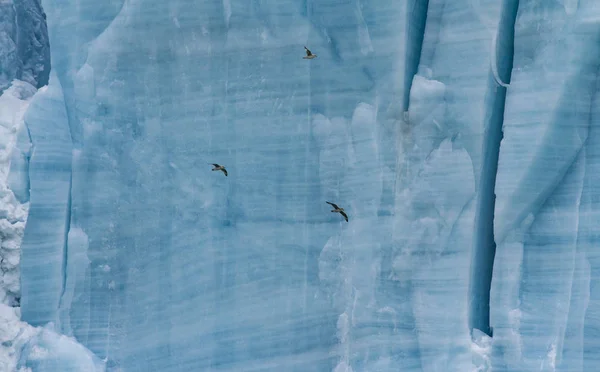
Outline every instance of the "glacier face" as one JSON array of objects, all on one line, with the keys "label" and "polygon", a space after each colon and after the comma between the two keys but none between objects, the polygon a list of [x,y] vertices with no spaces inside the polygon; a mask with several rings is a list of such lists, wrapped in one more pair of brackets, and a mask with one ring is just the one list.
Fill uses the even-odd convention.
[{"label": "glacier face", "polygon": [[[18,367],[43,370],[173,371],[190,370],[269,371],[591,371],[598,363],[597,266],[595,118],[600,7],[590,0],[541,1],[529,0],[329,1],[156,0],[45,1],[53,65],[48,87],[40,89],[30,103],[12,158],[8,185],[19,203],[30,203],[20,259],[22,321],[3,307],[0,314],[29,340]],[[349,224],[330,212],[325,200],[337,202],[350,213]],[[228,166],[229,178],[209,170],[212,161]],[[304,61],[302,46],[307,45],[319,58]],[[6,340],[23,340],[6,330]]]},{"label": "glacier face", "polygon": [[[128,3],[111,7],[90,2],[76,8],[67,3],[45,4],[54,59],[50,87],[36,98],[26,118],[36,150],[30,161],[32,210],[22,250],[23,319],[36,326],[52,320],[107,362],[108,370],[202,370],[206,369],[320,371],[347,365],[395,365],[406,362],[395,351],[403,341],[395,337],[395,301],[383,290],[377,293],[380,254],[371,244],[380,235],[390,235],[390,200],[394,194],[391,170],[380,167],[384,160],[390,169],[395,163],[394,136],[377,129],[378,104],[390,111],[386,131],[394,131],[394,102],[401,102],[404,83],[391,75],[402,75],[402,42],[391,55],[387,47],[404,29],[394,21],[408,9],[390,5],[389,29],[370,36],[367,21],[374,22],[385,2],[340,10],[354,17],[341,17],[326,3],[307,9],[294,3],[249,4],[231,1],[230,14],[217,2]],[[50,21],[79,16],[75,13],[108,15],[102,27],[87,23],[78,30],[78,47],[68,40],[74,30],[65,23]],[[328,212],[327,198],[352,208],[353,229]],[[293,40],[298,37],[320,53],[317,61],[302,61],[302,43]],[[225,163],[231,175],[227,179],[210,171],[207,162]],[[356,341],[366,346],[358,359],[352,349]],[[340,248],[344,245],[355,247],[350,257]],[[367,260],[370,269],[365,272],[359,262]],[[388,212],[378,219],[381,203]],[[389,241],[382,240],[383,250],[390,250]],[[378,100],[376,87],[386,93]],[[32,175],[38,171],[38,190]]]},{"label": "glacier face", "polygon": [[[20,320],[21,314],[20,306],[22,294],[20,283],[21,249],[24,245],[23,236],[26,223],[30,223],[29,174],[29,162],[33,151],[29,129],[24,124],[23,117],[32,102],[36,89],[32,84],[14,79],[0,97],[0,273],[0,371],[17,371],[22,372],[33,371],[95,371],[104,369],[104,364],[101,360],[73,338],[58,334],[54,323],[48,323],[43,327],[34,327]],[[38,203],[34,197],[33,220],[35,224]],[[43,88],[38,91],[36,98],[40,96]],[[33,295],[25,291],[26,298]],[[33,179],[34,185],[38,183],[39,179]],[[46,261],[45,265],[53,263]],[[26,271],[24,275],[31,275]]]},{"label": "glacier face", "polygon": [[594,283],[598,280],[597,238],[598,230],[596,212],[598,187],[595,181],[597,165],[597,141],[598,73],[599,65],[598,44],[600,7],[590,0],[576,3],[522,3],[519,8],[519,17],[515,25],[515,47],[513,77],[506,102],[504,133],[498,166],[495,234],[498,247],[491,293],[491,317],[495,327],[494,337],[497,350],[493,359],[496,366],[508,370],[571,370],[582,371],[598,368],[599,331],[598,318],[599,294]]}]

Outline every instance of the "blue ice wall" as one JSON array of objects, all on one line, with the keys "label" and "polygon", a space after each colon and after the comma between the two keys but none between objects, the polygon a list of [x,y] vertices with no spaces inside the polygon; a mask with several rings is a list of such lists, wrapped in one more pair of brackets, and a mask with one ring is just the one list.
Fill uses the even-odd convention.
[{"label": "blue ice wall", "polygon": [[534,371],[543,370],[583,370],[598,368],[598,294],[595,283],[598,278],[598,228],[596,212],[598,185],[595,181],[597,170],[598,92],[600,9],[595,1],[585,1],[560,3],[521,1],[515,26],[514,63],[511,85],[507,93],[504,126],[504,138],[501,144],[496,185],[497,199],[495,221],[495,237],[498,245],[491,288],[491,316],[494,327],[494,364],[504,370]]},{"label": "blue ice wall", "polygon": [[[22,249],[22,319],[36,326],[50,322],[93,352],[109,371],[190,370],[259,371],[593,371],[599,345],[597,278],[594,138],[600,8],[591,1],[544,2],[529,0],[330,1],[154,0],[103,1],[46,0],[53,70],[48,88],[38,92],[26,117],[33,147],[29,168],[31,210]],[[351,215],[348,224],[330,212],[325,200],[337,202]],[[229,177],[209,169],[213,161],[227,166]],[[305,44],[319,57],[309,61],[302,58]]]},{"label": "blue ice wall", "polygon": [[[48,16],[55,77],[50,88],[62,92],[66,117],[48,120],[37,114],[37,127],[57,125],[71,139],[58,146],[73,162],[63,161],[64,180],[53,184],[60,192],[63,213],[42,226],[55,236],[52,252],[33,242],[23,248],[24,286],[39,292],[23,303],[23,318],[30,322],[56,321],[65,334],[72,335],[106,362],[109,370],[257,370],[324,371],[351,364],[360,369],[418,365],[418,353],[405,358],[399,352],[403,346],[393,311],[399,299],[393,279],[377,267],[383,256],[391,253],[391,240],[377,237],[391,235],[390,208],[395,193],[390,169],[396,162],[394,135],[403,97],[405,64],[404,23],[397,20],[409,17],[407,5],[378,1],[366,3],[209,1],[73,3],[48,1],[43,4]],[[34,169],[35,157],[58,152],[35,144],[45,139],[32,131],[35,152],[29,173],[40,178],[57,164]],[[330,212],[325,200],[337,201],[352,211],[349,225]],[[44,284],[36,264],[41,252],[51,252],[52,264],[44,266]],[[41,98],[29,115],[59,106]],[[226,164],[230,177],[211,171],[208,161]],[[304,44],[319,56],[313,61],[302,60]],[[31,224],[31,237],[48,233]],[[32,177],[32,206],[36,186]]]},{"label": "blue ice wall", "polygon": [[70,222],[70,199],[72,144],[62,91],[58,81],[52,79],[52,84],[41,89],[33,99],[24,120],[32,140],[33,146],[29,163],[30,200],[31,205],[22,243],[21,270],[22,316],[27,322],[35,326],[58,321],[57,313],[64,286],[65,275],[67,234]]}]

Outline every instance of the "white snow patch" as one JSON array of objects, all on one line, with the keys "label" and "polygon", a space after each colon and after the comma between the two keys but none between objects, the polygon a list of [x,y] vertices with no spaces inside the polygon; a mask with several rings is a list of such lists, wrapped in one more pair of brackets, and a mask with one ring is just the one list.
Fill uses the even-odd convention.
[{"label": "white snow patch", "polygon": [[48,350],[37,345],[34,345],[31,350],[29,354],[29,359],[32,360],[43,360],[48,358],[49,354]]},{"label": "white snow patch", "polygon": [[0,97],[0,269],[0,304],[16,305],[17,300],[20,296],[20,274],[19,270],[20,256],[20,249],[29,208],[29,203],[20,203],[9,188],[8,179],[13,151],[17,151],[17,139],[20,132],[24,127],[23,117],[33,96],[36,92],[36,88],[25,82],[14,80],[11,85]]},{"label": "white snow patch", "polygon": [[486,334],[477,329],[473,329],[471,348],[474,368],[472,372],[482,372],[491,371],[492,363],[491,365],[492,345],[492,338]]},{"label": "white snow patch", "polygon": [[[42,362],[49,360],[54,362],[59,361],[60,364],[71,366],[72,370],[91,372],[101,371],[105,371],[105,362],[98,358],[86,348],[77,342],[74,338],[58,334],[49,328],[40,329],[35,336],[28,342],[32,345],[28,353],[25,350],[21,358],[33,362]],[[27,324],[26,327],[32,327]]]},{"label": "white snow patch", "polygon": [[0,371],[14,371],[25,372],[29,369],[17,369],[17,365],[21,355],[21,351],[30,339],[39,333],[39,329],[36,329],[19,320],[20,314],[19,309],[0,304]]},{"label": "white snow patch", "polygon": [[551,346],[549,351],[547,355],[549,364],[553,371],[554,370],[556,369],[557,347],[555,343],[554,342]]}]

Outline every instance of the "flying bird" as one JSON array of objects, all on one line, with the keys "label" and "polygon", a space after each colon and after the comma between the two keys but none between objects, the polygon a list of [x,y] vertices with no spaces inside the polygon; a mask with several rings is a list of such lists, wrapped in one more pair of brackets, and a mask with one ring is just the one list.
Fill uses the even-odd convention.
[{"label": "flying bird", "polygon": [[336,212],[341,214],[348,223],[348,217],[343,208],[341,208],[335,204],[327,201],[325,202],[330,205],[334,208],[331,212]]},{"label": "flying bird", "polygon": [[213,166],[212,171],[221,171],[223,172],[225,176],[229,176],[228,175],[226,168],[224,166],[214,163],[212,163]]},{"label": "flying bird", "polygon": [[306,56],[302,58],[305,59],[312,59],[317,57],[317,55],[314,55],[305,45],[304,47],[306,51]]}]

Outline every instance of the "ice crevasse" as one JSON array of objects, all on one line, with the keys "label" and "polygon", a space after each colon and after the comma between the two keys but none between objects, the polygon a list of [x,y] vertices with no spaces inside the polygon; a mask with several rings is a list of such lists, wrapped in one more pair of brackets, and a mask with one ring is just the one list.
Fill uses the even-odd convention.
[{"label": "ice crevasse", "polygon": [[[600,165],[597,103],[600,32],[600,5],[592,0],[376,0],[366,1],[218,0],[0,0],[0,371],[548,371],[594,371],[600,363],[600,294],[594,284],[600,274],[597,169]],[[348,224],[324,202],[336,202],[349,213]],[[230,174],[211,173],[209,163],[224,164]],[[305,61],[303,46],[307,46],[319,57]]]}]

